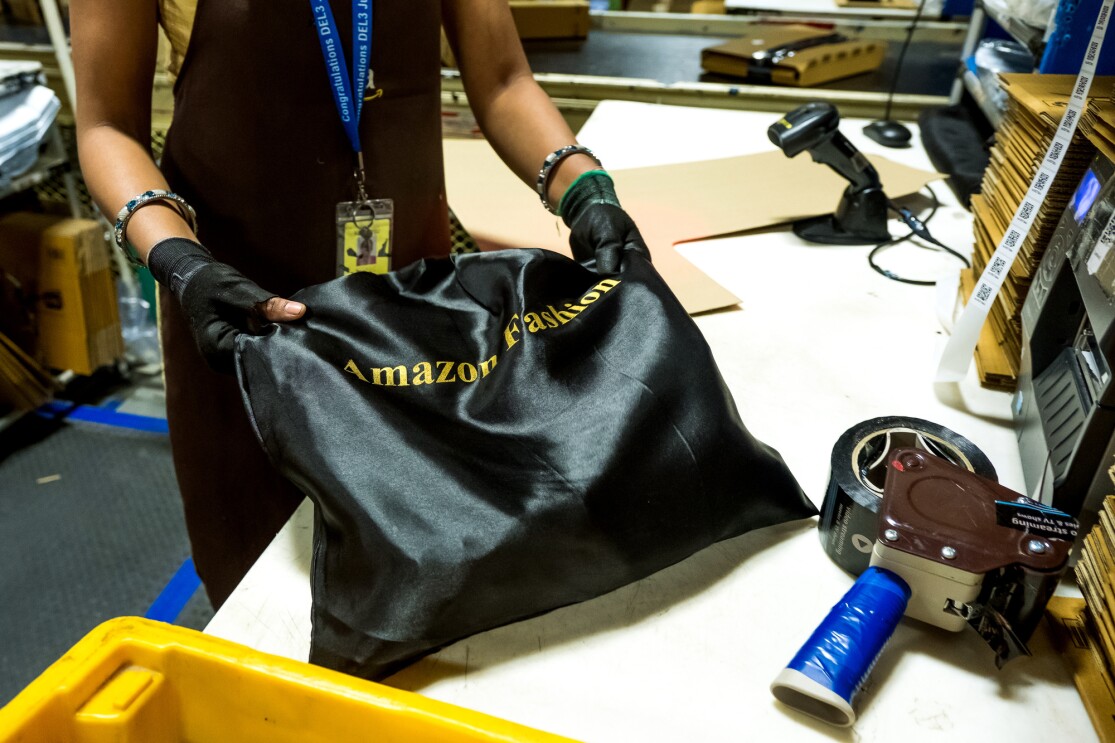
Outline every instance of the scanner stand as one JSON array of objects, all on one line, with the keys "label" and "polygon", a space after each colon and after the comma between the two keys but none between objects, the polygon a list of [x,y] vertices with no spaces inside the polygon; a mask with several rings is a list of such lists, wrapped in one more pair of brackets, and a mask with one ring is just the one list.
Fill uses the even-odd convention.
[{"label": "scanner stand", "polygon": [[892,237],[887,229],[887,199],[881,187],[870,187],[857,189],[850,185],[845,191],[835,213],[799,220],[793,223],[793,232],[806,241],[823,244],[850,245],[878,244],[890,241]]}]

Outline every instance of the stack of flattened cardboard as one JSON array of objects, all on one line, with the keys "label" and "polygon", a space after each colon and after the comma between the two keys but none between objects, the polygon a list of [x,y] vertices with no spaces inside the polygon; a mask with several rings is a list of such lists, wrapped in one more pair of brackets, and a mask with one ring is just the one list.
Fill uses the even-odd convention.
[{"label": "stack of flattened cardboard", "polygon": [[1081,117],[1079,128],[1084,135],[1108,160],[1115,163],[1115,106],[1105,105],[1091,106]]},{"label": "stack of flattened cardboard", "polygon": [[31,410],[48,401],[56,385],[53,377],[6,335],[0,332],[0,412],[10,409],[21,410]]},{"label": "stack of flattened cardboard", "polygon": [[1099,522],[1086,537],[1074,571],[1084,599],[1056,597],[1048,605],[1047,614],[1053,629],[1053,640],[1069,667],[1098,734],[1103,741],[1115,741],[1115,496],[1108,496],[1099,514]]},{"label": "stack of flattened cardboard", "polygon": [[[1000,76],[1009,101],[982,184],[981,193],[972,197],[975,232],[973,267],[962,279],[965,300],[999,243],[1039,167],[1061,121],[1075,79],[1075,75],[1009,74]],[[1021,310],[1033,277],[1061,215],[1096,149],[1079,126],[1067,150],[1059,155],[1062,163],[1026,238],[994,304],[976,352],[976,360],[981,379],[986,386],[1008,389],[1015,387],[1021,356]],[[1111,95],[1115,78],[1109,77],[1094,80],[1089,101],[1089,116],[1098,121],[1115,109]]]}]

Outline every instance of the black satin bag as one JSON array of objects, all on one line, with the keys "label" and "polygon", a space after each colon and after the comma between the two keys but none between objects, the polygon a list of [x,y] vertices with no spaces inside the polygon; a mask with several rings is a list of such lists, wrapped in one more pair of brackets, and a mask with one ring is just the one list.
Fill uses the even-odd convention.
[{"label": "black satin bag", "polygon": [[273,326],[265,336],[239,336],[236,361],[245,404],[269,457],[315,502],[312,662],[367,678],[381,678],[412,659],[468,635],[600,595],[662,569],[721,539],[817,513],[777,453],[748,434],[702,335],[648,261],[629,252],[621,275],[607,280],[568,258],[544,250],[516,250],[423,261],[385,277],[362,272],[306,289],[293,297],[311,308],[305,322]]}]

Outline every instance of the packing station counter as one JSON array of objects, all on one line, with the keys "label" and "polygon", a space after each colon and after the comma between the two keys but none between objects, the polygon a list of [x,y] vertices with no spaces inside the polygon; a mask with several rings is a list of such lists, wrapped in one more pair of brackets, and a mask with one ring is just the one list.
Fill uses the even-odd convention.
[{"label": "packing station counter", "polygon": [[[387,684],[573,738],[584,740],[788,740],[929,741],[993,735],[997,739],[1093,739],[1094,731],[1068,670],[1041,628],[1028,642],[1033,654],[996,669],[994,654],[973,631],[950,633],[907,618],[899,625],[858,701],[858,721],[844,732],[791,710],[771,697],[770,683],[854,580],[823,551],[815,518],[760,530],[715,545],[663,571],[602,597],[473,636],[433,653],[386,680]],[[870,247],[809,244],[790,231],[785,220],[833,209],[843,184],[822,188],[828,170],[802,156],[790,161],[767,140],[767,129],[780,114],[604,100],[577,135],[616,175],[619,196],[641,226],[654,179],[673,178],[674,192],[701,204],[699,224],[680,224],[681,217],[644,220],[656,265],[694,316],[751,432],[780,451],[809,498],[820,508],[829,480],[833,443],[863,420],[900,415],[940,424],[978,446],[994,466],[1000,485],[1022,493],[1025,487],[1008,393],[981,388],[974,370],[961,383],[934,383],[935,364],[945,337],[940,318],[952,315],[959,262],[943,253],[900,244],[878,258],[895,275],[941,278],[937,288],[893,282],[871,269],[866,259]],[[288,658],[308,657],[313,508],[305,502],[205,630],[211,634]],[[844,118],[840,131],[878,166],[885,189],[909,207],[924,217],[932,203],[921,183],[928,181],[940,204],[928,225],[938,240],[965,253],[972,244],[972,218],[930,166],[917,135],[907,150],[884,150],[861,133],[866,119]],[[516,208],[503,198],[533,199],[529,190],[492,176],[481,199],[472,198],[465,187],[488,159],[483,142],[446,140],[449,203],[478,238],[506,242],[484,210]],[[797,177],[790,189],[781,178],[792,163],[817,177]],[[892,219],[887,228],[898,237],[906,228]],[[1079,595],[1067,577],[1058,592]]]}]

